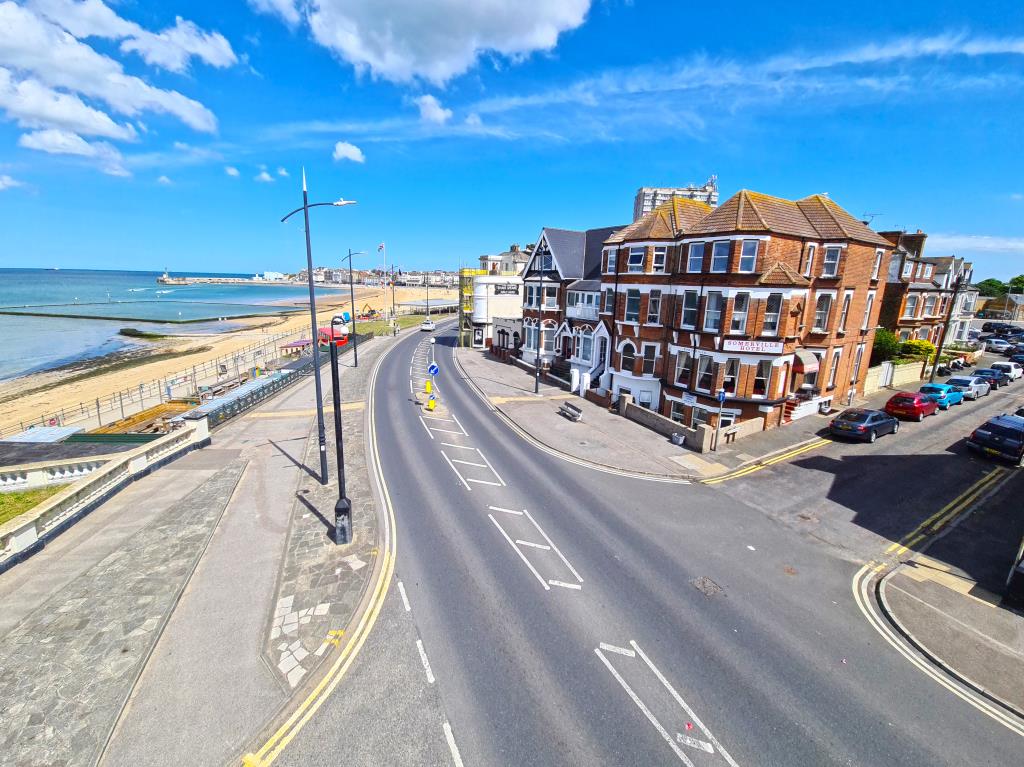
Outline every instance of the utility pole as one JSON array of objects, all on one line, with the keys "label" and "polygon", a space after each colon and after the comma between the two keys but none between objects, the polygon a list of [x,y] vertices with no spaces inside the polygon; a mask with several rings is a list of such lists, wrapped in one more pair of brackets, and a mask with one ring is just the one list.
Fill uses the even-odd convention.
[{"label": "utility pole", "polygon": [[539,252],[540,264],[540,283],[538,303],[538,320],[536,341],[537,345],[535,361],[535,394],[539,394],[539,386],[541,362],[541,350],[543,335],[544,288],[544,254]]},{"label": "utility pole", "polygon": [[956,307],[957,300],[964,278],[964,273],[961,268],[954,283],[954,291],[944,321],[938,347],[935,353],[935,357],[929,377],[929,382],[934,382],[939,362],[947,337],[952,316]]}]

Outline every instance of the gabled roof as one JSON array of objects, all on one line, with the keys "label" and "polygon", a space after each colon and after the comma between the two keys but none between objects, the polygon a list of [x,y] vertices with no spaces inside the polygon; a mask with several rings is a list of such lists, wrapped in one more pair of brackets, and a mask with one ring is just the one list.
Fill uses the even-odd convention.
[{"label": "gabled roof", "polygon": [[891,248],[891,243],[862,223],[824,195],[814,195],[794,201],[742,189],[693,226],[688,233],[694,235],[739,232],[777,233],[817,240],[853,240]]},{"label": "gabled roof", "polygon": [[757,280],[757,284],[762,285],[778,285],[807,287],[810,283],[809,280],[786,264],[781,261],[776,261],[763,272]]},{"label": "gabled roof", "polygon": [[[583,279],[599,274],[602,244],[611,234],[622,226],[617,226],[579,231],[544,227],[538,240],[538,247],[533,253],[538,253],[541,241],[546,242],[552,256],[554,268],[558,271],[561,279]],[[534,270],[533,256],[523,274]]]},{"label": "gabled roof", "polygon": [[703,202],[686,198],[675,197],[655,208],[632,224],[618,231],[605,241],[609,244],[663,239],[670,240],[687,230],[713,210],[711,206]]}]

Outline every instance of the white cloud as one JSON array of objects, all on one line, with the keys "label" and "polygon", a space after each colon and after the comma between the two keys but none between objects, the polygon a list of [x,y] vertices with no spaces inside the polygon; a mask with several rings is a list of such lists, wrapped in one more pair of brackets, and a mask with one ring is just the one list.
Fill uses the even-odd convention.
[{"label": "white cloud", "polygon": [[100,141],[90,142],[73,132],[52,128],[24,134],[19,138],[18,143],[22,147],[52,154],[77,156],[94,160],[98,163],[103,172],[115,176],[131,176],[130,172],[124,167],[122,154],[109,143]]},{"label": "white cloud", "polygon": [[961,256],[973,254],[1024,254],[1024,237],[1012,237],[947,233],[935,233],[928,236],[928,249],[933,252],[936,250],[954,253]]},{"label": "white cloud", "polygon": [[157,183],[166,186],[173,185],[173,181],[166,175],[162,175],[157,178]]},{"label": "white cloud", "polygon": [[335,161],[348,160],[358,163],[365,163],[365,157],[361,149],[351,143],[343,141],[339,141],[335,145],[332,156]]},{"label": "white cloud", "polygon": [[0,191],[23,186],[24,183],[6,174],[0,174]]},{"label": "white cloud", "polygon": [[[552,51],[562,33],[579,27],[585,19],[592,0],[446,0],[442,3],[419,0],[311,0],[301,5],[315,40],[361,72],[365,71],[393,82],[405,82],[421,79],[440,85],[469,70],[483,55],[494,54],[516,61],[537,51]],[[299,24],[303,15],[296,0],[249,0],[251,6],[260,11],[276,14],[292,26]]]},{"label": "white cloud", "polygon": [[189,21],[176,17],[175,26],[156,33],[144,29],[139,25],[122,18],[100,0],[86,0],[82,3],[71,0],[31,0],[31,8],[54,23],[59,25],[78,38],[91,37],[123,40],[120,47],[123,52],[136,52],[149,64],[177,72],[186,71],[193,56],[214,67],[227,67],[235,64],[238,60],[228,41],[221,34],[205,32]]},{"label": "white cloud", "polygon": [[248,0],[249,5],[256,11],[278,16],[292,27],[299,23],[301,17],[298,9],[296,0]]},{"label": "white cloud", "polygon": [[254,177],[254,180],[261,183],[274,183],[274,178],[265,170],[261,170],[259,174]]},{"label": "white cloud", "polygon": [[201,104],[176,91],[157,88],[137,77],[126,75],[120,63],[99,53],[59,27],[10,2],[0,2],[0,64],[20,73],[31,73],[32,78],[49,87],[63,89],[104,102],[115,111],[133,118],[144,111],[168,114],[177,118],[194,129],[206,132],[215,132],[217,122],[212,112]]},{"label": "white cloud", "polygon": [[434,95],[427,94],[414,99],[414,103],[418,106],[421,119],[427,122],[442,125],[451,118],[453,114],[452,110],[443,107],[438,99]]},{"label": "white cloud", "polygon": [[76,95],[59,92],[32,79],[16,80],[10,70],[0,66],[0,108],[22,127],[31,128],[54,126],[73,131],[80,134],[130,141],[138,137],[133,125],[117,123],[109,115],[86,104]]},{"label": "white cloud", "polygon": [[289,177],[289,172],[283,167],[277,167],[277,175],[285,178]]},{"label": "white cloud", "polygon": [[472,127],[482,127],[482,121],[479,115],[475,113],[470,113],[465,120],[465,125]]},{"label": "white cloud", "polygon": [[225,166],[224,170],[225,170],[226,175],[236,178],[240,176],[240,172],[237,167],[231,166]]}]

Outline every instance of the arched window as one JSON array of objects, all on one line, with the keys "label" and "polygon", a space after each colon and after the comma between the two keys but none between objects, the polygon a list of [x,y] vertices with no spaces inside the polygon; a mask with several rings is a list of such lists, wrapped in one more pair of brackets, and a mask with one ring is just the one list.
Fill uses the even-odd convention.
[{"label": "arched window", "polygon": [[634,368],[636,351],[632,343],[626,342],[623,346],[621,352],[621,370],[632,373]]}]

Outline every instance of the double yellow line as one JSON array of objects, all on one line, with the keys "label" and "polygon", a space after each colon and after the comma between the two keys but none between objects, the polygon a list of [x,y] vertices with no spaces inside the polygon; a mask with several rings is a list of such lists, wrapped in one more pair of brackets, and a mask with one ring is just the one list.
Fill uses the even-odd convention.
[{"label": "double yellow line", "polygon": [[781,454],[748,467],[740,469],[725,475],[703,481],[703,484],[712,485],[754,473],[774,464],[790,459],[796,456],[830,443],[830,440],[816,439],[816,440],[793,450]]},{"label": "double yellow line", "polygon": [[[967,509],[981,496],[993,487],[1008,471],[1002,467],[996,467],[984,476],[934,514],[925,520],[898,542],[891,545],[886,549],[886,556],[899,557],[926,538],[938,532],[960,514]],[[880,564],[873,568],[877,571],[884,569],[885,564]]]},{"label": "double yellow line", "polygon": [[245,755],[242,759],[242,767],[264,767],[271,765],[308,722],[335,689],[358,654],[377,619],[386,598],[393,575],[397,544],[396,539],[396,523],[392,503],[381,469],[381,462],[377,446],[373,405],[373,393],[378,370],[387,354],[397,346],[393,345],[378,359],[368,383],[368,438],[370,442],[374,470],[387,514],[387,527],[384,531],[382,566],[370,600],[345,646],[324,677],[258,751]]}]

